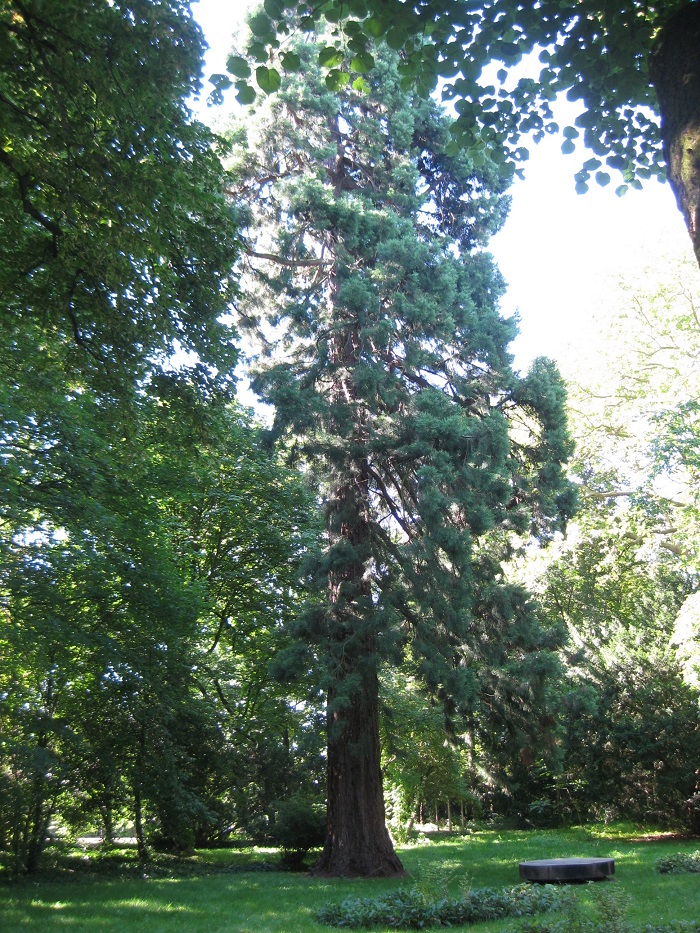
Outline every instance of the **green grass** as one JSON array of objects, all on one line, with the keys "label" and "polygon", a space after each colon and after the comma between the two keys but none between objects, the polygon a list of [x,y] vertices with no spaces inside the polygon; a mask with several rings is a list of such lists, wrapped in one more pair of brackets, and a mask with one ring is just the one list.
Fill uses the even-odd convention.
[{"label": "green grass", "polygon": [[[506,887],[518,883],[518,862],[538,858],[605,856],[616,858],[615,880],[573,888],[585,906],[591,904],[601,889],[612,884],[630,898],[629,920],[638,928],[678,920],[700,920],[700,885],[697,875],[658,875],[653,869],[657,857],[698,849],[698,840],[642,840],[638,829],[619,827],[589,827],[557,831],[515,831],[483,830],[464,837],[442,837],[400,850],[410,878],[404,881],[330,880],[279,872],[198,873],[198,861],[210,872],[215,867],[243,867],[253,859],[271,861],[275,853],[224,850],[202,853],[175,877],[131,877],[115,877],[113,868],[100,877],[98,872],[74,870],[63,880],[30,880],[0,885],[0,930],[6,933],[28,929],[47,931],[119,931],[225,933],[304,933],[330,929],[314,921],[317,908],[330,901],[336,902],[348,896],[374,896],[403,884],[416,884],[437,895],[446,890],[456,894],[466,883],[474,887]],[[513,920],[476,924],[468,928],[475,933],[499,933],[513,927]]]}]

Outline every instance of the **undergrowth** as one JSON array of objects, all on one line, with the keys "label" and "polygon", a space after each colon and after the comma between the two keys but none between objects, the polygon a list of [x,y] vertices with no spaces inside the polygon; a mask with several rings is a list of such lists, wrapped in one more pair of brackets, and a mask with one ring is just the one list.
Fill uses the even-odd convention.
[{"label": "undergrowth", "polygon": [[693,852],[681,852],[673,854],[657,859],[655,863],[655,870],[660,874],[700,873],[700,851]]},{"label": "undergrowth", "polygon": [[459,897],[431,897],[418,887],[404,888],[373,898],[347,898],[339,904],[325,905],[317,914],[318,921],[335,927],[360,928],[382,926],[392,929],[421,929],[427,927],[447,927],[509,917],[524,917],[532,914],[559,909],[563,898],[561,890],[549,885],[538,887],[519,885],[505,889],[477,888],[466,891]]}]

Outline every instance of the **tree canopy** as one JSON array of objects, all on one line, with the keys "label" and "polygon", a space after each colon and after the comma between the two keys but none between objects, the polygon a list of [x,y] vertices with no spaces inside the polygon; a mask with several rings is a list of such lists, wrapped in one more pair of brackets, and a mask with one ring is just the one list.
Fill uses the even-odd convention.
[{"label": "tree canopy", "polygon": [[[247,55],[257,63],[255,75],[258,86],[268,93],[280,84],[280,69],[293,71],[298,62],[288,51],[288,37],[295,29],[320,30],[331,24],[331,36],[318,55],[332,87],[347,80],[361,80],[373,66],[372,43],[379,39],[400,53],[403,84],[426,96],[442,86],[442,97],[454,105],[453,146],[465,148],[473,159],[492,158],[509,177],[528,159],[527,138],[541,139],[545,133],[563,133],[562,152],[573,152],[581,141],[590,152],[576,174],[577,191],[584,192],[592,175],[603,185],[610,183],[612,171],[620,180],[619,193],[651,176],[663,179],[668,172],[696,249],[698,198],[692,159],[682,153],[694,148],[700,98],[697,79],[698,4],[681,0],[653,4],[634,0],[611,4],[598,0],[527,0],[488,0],[474,4],[466,0],[420,0],[414,4],[396,0],[330,0],[322,4],[268,0],[251,21],[253,36]],[[551,104],[563,92],[582,109],[572,126],[558,127]],[[250,71],[240,57],[228,61],[243,101],[251,98]],[[535,51],[539,56],[537,69],[517,69],[524,58]]]},{"label": "tree canopy", "polygon": [[0,286],[4,301],[3,332],[21,346],[24,321],[41,328],[48,344],[63,343],[77,378],[100,381],[110,390],[131,385],[159,358],[161,363],[178,347],[196,352],[201,360],[228,368],[233,358],[230,328],[219,321],[232,295],[231,267],[235,256],[235,227],[224,204],[220,163],[209,130],[192,119],[187,99],[199,89],[203,39],[186,3],[179,0],[138,0],[134,2],[12,0],[0,8],[0,200],[3,218],[0,227]]}]

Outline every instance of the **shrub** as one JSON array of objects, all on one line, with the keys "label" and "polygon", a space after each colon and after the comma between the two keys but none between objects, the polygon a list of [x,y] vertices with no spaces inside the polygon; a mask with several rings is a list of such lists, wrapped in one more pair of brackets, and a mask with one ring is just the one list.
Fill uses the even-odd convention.
[{"label": "shrub", "polygon": [[282,849],[282,862],[289,868],[300,869],[309,850],[321,846],[325,838],[325,811],[323,807],[300,797],[293,797],[277,803],[274,823],[270,827],[269,835],[272,841]]},{"label": "shrub", "polygon": [[[573,892],[568,892],[562,900],[564,916],[555,920],[540,920],[528,921],[517,929],[518,933],[631,933],[630,925],[625,918],[628,903],[628,899],[617,890],[600,890],[594,916],[590,918],[583,915],[578,901]],[[513,929],[510,933],[517,933]]]},{"label": "shrub", "polygon": [[428,926],[440,926],[447,927],[506,917],[522,917],[559,908],[562,901],[562,892],[551,885],[538,886],[521,885],[503,890],[486,888],[469,890],[459,898],[444,897],[437,899],[431,898],[418,888],[402,889],[376,898],[349,898],[338,904],[325,906],[316,914],[319,922],[338,927],[355,928],[383,926],[395,929],[421,929]]},{"label": "shrub", "polygon": [[661,874],[694,873],[700,873],[700,851],[696,851],[691,853],[678,853],[659,858],[655,863],[655,871]]}]

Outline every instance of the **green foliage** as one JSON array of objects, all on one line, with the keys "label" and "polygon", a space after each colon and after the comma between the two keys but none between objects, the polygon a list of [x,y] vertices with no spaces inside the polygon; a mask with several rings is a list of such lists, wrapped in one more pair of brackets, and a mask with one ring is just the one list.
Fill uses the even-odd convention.
[{"label": "green foliage", "polygon": [[319,848],[323,845],[326,829],[325,807],[299,796],[278,802],[275,806],[274,822],[271,824],[269,833],[271,841],[282,849],[282,862],[294,868],[301,868],[305,857],[310,849]]},{"label": "green foliage", "polygon": [[[455,152],[460,145],[475,158],[490,157],[503,163],[508,174],[519,172],[528,154],[521,137],[530,135],[537,141],[547,133],[561,132],[550,105],[559,93],[581,104],[575,127],[563,127],[563,152],[573,152],[579,139],[597,158],[588,158],[576,174],[577,190],[585,191],[592,173],[600,185],[609,183],[610,171],[600,171],[601,165],[621,174],[625,186],[641,187],[641,181],[653,175],[664,177],[655,95],[650,85],[647,61],[660,31],[673,13],[685,6],[685,0],[640,8],[634,0],[610,6],[598,0],[518,4],[510,0],[490,0],[473,9],[468,3],[424,2],[407,5],[399,0],[371,0],[353,5],[340,0],[332,0],[321,7],[303,0],[289,0],[266,23],[268,54],[283,48],[296,29],[332,32],[320,64],[342,70],[350,79],[358,70],[357,60],[377,38],[402,55],[401,78],[404,87],[427,97],[437,86],[439,78],[445,78],[443,96],[454,103],[458,116],[453,127]],[[531,77],[512,77],[524,57],[539,54],[539,74]]]},{"label": "green foliage", "polygon": [[328,905],[317,913],[318,921],[337,927],[359,929],[382,925],[392,929],[421,929],[425,927],[444,927],[516,916],[521,917],[545,911],[557,910],[561,903],[561,891],[549,885],[538,887],[522,885],[500,891],[487,888],[471,889],[459,898],[446,897],[435,900],[417,888],[405,889],[372,898],[349,898],[338,905]]},{"label": "green foliage", "polygon": [[[5,663],[0,674],[3,794],[0,813],[2,843],[14,852],[17,870],[34,870],[52,818],[76,826],[102,824],[111,838],[114,822],[132,807],[137,825],[159,845],[182,850],[231,826],[237,810],[227,774],[241,772],[253,784],[256,742],[288,744],[298,722],[283,693],[268,681],[266,666],[275,649],[275,629],[294,603],[302,552],[314,534],[308,522],[313,513],[304,485],[282,470],[244,414],[231,407],[226,394],[199,370],[157,377],[131,406],[128,425],[93,392],[71,392],[69,378],[56,366],[15,371],[1,436],[5,537],[0,546],[0,574],[3,602],[0,637]],[[294,780],[288,754],[277,773]],[[0,354],[0,366],[9,370],[13,350]]]},{"label": "green foliage", "polygon": [[518,933],[632,933],[632,927],[626,918],[629,898],[616,889],[598,891],[594,901],[594,913],[592,917],[585,914],[578,899],[574,895],[565,896],[562,902],[564,917],[554,920],[529,920],[517,928]]},{"label": "green foliage", "polygon": [[693,873],[700,873],[700,851],[693,852],[681,852],[659,858],[655,864],[655,870],[660,874]]},{"label": "green foliage", "polygon": [[[390,654],[403,625],[408,625],[420,672],[433,690],[460,695],[475,678],[453,666],[453,650],[465,636],[478,654],[484,644],[474,635],[491,625],[489,648],[500,655],[513,638],[537,642],[537,630],[521,591],[495,582],[498,548],[507,549],[509,531],[550,537],[574,505],[561,466],[570,449],[562,413],[563,385],[551,364],[541,360],[526,379],[519,380],[511,370],[506,346],[513,334],[512,323],[499,318],[496,303],[503,285],[489,257],[479,248],[504,218],[503,182],[493,171],[475,168],[465,155],[447,156],[448,121],[432,103],[412,99],[401,90],[395,58],[385,58],[375,69],[369,97],[346,90],[333,96],[312,66],[315,49],[298,48],[306,67],[303,83],[291,81],[260,117],[232,174],[253,209],[248,250],[258,274],[257,288],[242,305],[241,326],[256,324],[258,308],[268,307],[284,361],[262,352],[253,387],[275,406],[274,433],[290,435],[323,481],[330,535],[329,549],[318,568],[319,575],[350,574],[358,581],[371,566],[372,603],[346,579],[338,606],[308,615],[302,637],[321,644],[326,675],[340,666],[348,635],[381,632],[381,653]],[[372,506],[367,515],[354,499],[342,500],[359,474]],[[329,154],[340,146],[341,156],[330,169]],[[521,414],[526,427],[516,432],[513,424]],[[502,637],[496,639],[493,619],[499,619]],[[483,554],[473,543],[483,536]],[[339,619],[348,610],[351,627]]]},{"label": "green foliage", "polygon": [[203,40],[184,0],[148,0],[87,4],[72,0],[31,0],[4,4],[0,16],[0,124],[4,141],[0,153],[0,193],[3,221],[0,231],[0,287],[3,297],[3,336],[23,348],[25,327],[42,332],[45,354],[62,343],[72,371],[82,380],[126,398],[138,380],[179,347],[197,353],[201,361],[227,370],[235,358],[230,327],[220,320],[235,290],[230,270],[236,254],[235,223],[223,200],[221,167],[210,131],[192,119],[187,100],[199,90]]}]

